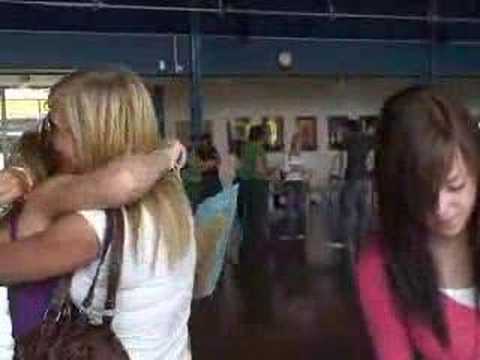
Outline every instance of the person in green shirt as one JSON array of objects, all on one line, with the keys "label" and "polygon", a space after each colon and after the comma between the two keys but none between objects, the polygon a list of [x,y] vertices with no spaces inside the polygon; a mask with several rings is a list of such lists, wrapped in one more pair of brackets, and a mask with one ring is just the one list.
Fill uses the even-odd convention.
[{"label": "person in green shirt", "polygon": [[240,285],[243,291],[247,314],[249,321],[258,322],[270,322],[272,315],[271,284],[268,272],[269,242],[268,213],[269,181],[276,169],[268,169],[266,154],[264,147],[266,133],[264,127],[259,125],[251,128],[248,141],[243,147],[242,151],[241,164],[238,174],[240,181],[240,193],[242,208],[242,226],[244,236],[240,250],[239,265]]}]

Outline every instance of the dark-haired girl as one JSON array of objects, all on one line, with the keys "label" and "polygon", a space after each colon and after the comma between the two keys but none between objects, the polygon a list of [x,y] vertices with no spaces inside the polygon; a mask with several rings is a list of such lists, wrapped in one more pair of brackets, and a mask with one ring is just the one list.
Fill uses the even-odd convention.
[{"label": "dark-haired girl", "polygon": [[430,88],[415,87],[403,91],[388,99],[383,108],[378,134],[376,173],[381,231],[361,253],[357,269],[358,290],[368,326],[379,360],[409,360],[420,354],[422,359],[435,360],[451,359],[466,360],[480,358],[480,318],[478,314],[478,290],[480,286],[480,236],[477,193],[480,170],[480,147],[478,126],[462,105]]}]

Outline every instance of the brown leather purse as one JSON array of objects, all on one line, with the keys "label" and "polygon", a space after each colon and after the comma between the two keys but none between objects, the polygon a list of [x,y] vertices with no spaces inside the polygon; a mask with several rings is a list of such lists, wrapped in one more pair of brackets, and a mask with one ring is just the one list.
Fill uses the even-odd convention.
[{"label": "brown leather purse", "polygon": [[[120,209],[113,210],[107,210],[107,224],[104,245],[97,270],[86,297],[83,301],[81,310],[77,309],[70,299],[69,293],[71,276],[61,280],[53,296],[49,309],[46,313],[43,322],[29,334],[16,340],[15,360],[82,360],[111,359],[128,360],[129,356],[114,333],[111,326],[113,320],[123,255],[124,233],[124,222],[122,213]],[[111,247],[108,278],[107,294],[101,325],[90,324],[87,313],[91,306],[99,273],[106,256],[109,247]]]}]

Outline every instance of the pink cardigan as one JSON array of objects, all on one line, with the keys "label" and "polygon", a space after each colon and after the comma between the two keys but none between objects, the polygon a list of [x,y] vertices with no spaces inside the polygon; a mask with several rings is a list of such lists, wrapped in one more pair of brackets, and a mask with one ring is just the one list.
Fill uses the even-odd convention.
[{"label": "pink cardigan", "polygon": [[378,360],[413,360],[413,343],[425,360],[467,360],[480,359],[480,323],[477,323],[474,309],[465,306],[442,294],[441,299],[452,345],[447,349],[442,348],[430,329],[411,318],[407,321],[400,316],[389,287],[384,265],[384,258],[378,244],[374,243],[361,253],[356,271],[357,281],[361,304]]}]

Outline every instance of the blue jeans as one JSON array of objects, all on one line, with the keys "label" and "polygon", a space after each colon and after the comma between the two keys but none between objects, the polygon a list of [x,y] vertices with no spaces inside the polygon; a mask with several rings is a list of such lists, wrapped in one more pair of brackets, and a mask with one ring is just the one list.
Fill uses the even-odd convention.
[{"label": "blue jeans", "polygon": [[369,190],[369,183],[367,179],[358,179],[354,180],[347,180],[344,185],[341,196],[341,241],[347,246],[350,251],[352,256],[356,258],[359,245],[361,240],[367,233],[369,225],[370,211],[368,198]]},{"label": "blue jeans", "polygon": [[299,235],[306,236],[306,184],[302,181],[287,181],[284,185],[285,189],[287,213],[286,223],[288,234],[292,239],[296,239]]}]

